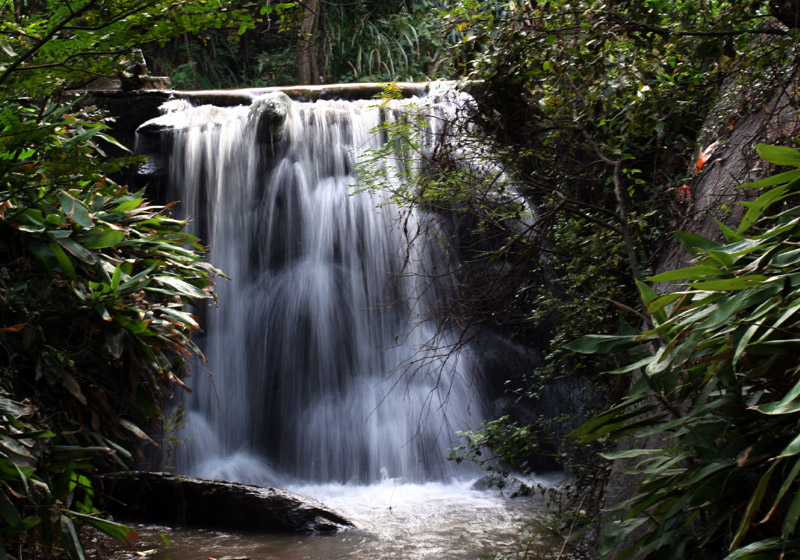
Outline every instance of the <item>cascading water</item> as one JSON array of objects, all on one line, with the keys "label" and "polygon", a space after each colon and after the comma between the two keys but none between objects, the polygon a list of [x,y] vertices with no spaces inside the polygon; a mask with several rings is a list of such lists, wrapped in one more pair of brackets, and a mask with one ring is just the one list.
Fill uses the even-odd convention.
[{"label": "cascading water", "polygon": [[[292,103],[283,93],[254,97],[251,105],[225,108],[174,101],[163,106],[164,115],[141,126],[140,131],[168,149],[168,197],[178,201],[193,230],[212,251],[211,260],[231,278],[217,281],[220,308],[201,309],[205,331],[199,342],[209,360],[209,374],[198,370],[190,381],[194,391],[183,401],[185,426],[178,433],[177,455],[168,455],[166,464],[185,474],[285,487],[324,501],[353,521],[361,530],[324,537],[234,535],[144,527],[139,531],[162,542],[166,531],[173,546],[155,555],[153,560],[180,560],[231,554],[287,560],[304,558],[389,560],[415,558],[476,560],[488,555],[551,549],[537,522],[543,505],[534,498],[509,500],[498,493],[470,490],[476,467],[446,460],[457,431],[476,428],[485,416],[483,363],[508,368],[507,347],[485,337],[479,351],[442,326],[434,312],[459,290],[451,272],[461,267],[438,215],[395,207],[390,193],[404,190],[402,179],[409,172],[429,173],[401,154],[376,161],[369,172],[382,188],[360,188],[357,166],[363,155],[384,145],[382,134],[373,132],[381,122],[401,119],[411,103],[424,108],[424,124],[410,117],[411,126],[421,125],[432,147],[441,140],[461,101],[455,95],[438,100]],[[509,196],[498,181],[499,189],[480,193],[503,204]],[[478,166],[483,174],[479,145],[462,165]]]},{"label": "cascading water", "polygon": [[[398,209],[383,193],[356,189],[356,164],[364,152],[381,147],[382,138],[372,130],[403,107],[403,101],[379,108],[377,101],[292,103],[280,93],[256,99],[251,106],[224,108],[173,103],[159,120],[171,128],[170,185],[195,231],[212,251],[211,260],[231,278],[217,283],[220,308],[208,310],[202,344],[213,376],[198,373],[192,378],[193,394],[184,402],[188,413],[176,465],[180,473],[265,484],[293,482],[375,482],[388,477],[418,482],[450,479],[460,466],[446,459],[456,431],[475,428],[483,417],[480,370],[467,345],[450,352],[435,349],[453,344],[427,314],[434,300],[445,296],[450,286],[429,284],[429,270],[448,271],[458,264],[445,246],[428,242],[437,223],[434,217]],[[439,120],[455,109],[451,101],[431,105],[436,117],[427,121],[434,138]],[[387,181],[398,181],[394,162],[385,161]]]}]

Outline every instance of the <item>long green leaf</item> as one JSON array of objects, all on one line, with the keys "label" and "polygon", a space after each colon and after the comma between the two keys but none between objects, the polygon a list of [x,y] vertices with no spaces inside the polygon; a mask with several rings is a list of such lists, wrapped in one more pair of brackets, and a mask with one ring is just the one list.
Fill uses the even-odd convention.
[{"label": "long green leaf", "polygon": [[722,246],[719,243],[696,234],[685,232],[676,232],[675,234],[681,243],[688,252],[693,255],[697,255],[704,251],[716,249]]},{"label": "long green leaf", "polygon": [[785,539],[789,538],[793,534],[800,519],[800,491],[797,491],[790,505],[784,518],[784,521],[782,525],[782,535]]},{"label": "long green leaf", "polygon": [[88,210],[81,201],[66,192],[62,191],[57,194],[63,212],[69,219],[85,228],[89,228],[94,225]]},{"label": "long green leaf", "polygon": [[55,242],[49,243],[48,247],[56,258],[60,269],[72,279],[74,279],[76,275],[74,267],[68,255],[63,250],[60,245]]},{"label": "long green leaf", "polygon": [[788,444],[776,458],[777,459],[793,456],[800,454],[800,435],[798,435]]},{"label": "long green leaf", "polygon": [[758,188],[762,188],[787,183],[800,178],[800,170],[792,170],[785,172],[779,173],[754,182],[742,184],[739,188],[743,189]]},{"label": "long green leaf", "polygon": [[178,295],[194,298],[204,299],[208,297],[207,293],[182,279],[173,276],[160,275],[152,277],[154,280],[175,289]]},{"label": "long green leaf", "polygon": [[783,482],[774,500],[772,507],[762,520],[758,523],[761,524],[767,523],[777,509],[781,501],[794,482],[798,474],[800,474],[800,459],[797,459],[788,475],[784,477]]},{"label": "long green leaf", "polygon": [[694,289],[705,291],[734,291],[743,290],[766,281],[767,277],[763,275],[750,275],[731,278],[705,281],[706,282],[698,282],[691,284]]},{"label": "long green leaf", "polygon": [[760,479],[758,484],[749,501],[728,551],[734,551],[741,543],[750,528],[752,521],[762,502],[772,476],[779,463],[774,463]]},{"label": "long green leaf", "polygon": [[0,516],[7,524],[13,528],[18,528],[22,525],[22,520],[16,508],[7,497],[4,490],[0,490]]},{"label": "long green leaf", "polygon": [[722,274],[723,270],[717,266],[709,265],[696,265],[696,266],[668,271],[658,274],[649,278],[648,281],[653,282],[671,282],[679,280],[697,280],[711,276],[717,276]]},{"label": "long green leaf", "polygon": [[762,216],[768,207],[778,201],[784,198],[790,194],[790,185],[784,185],[770,190],[759,196],[755,201],[740,203],[748,208],[748,209],[737,230],[738,233],[743,233]]},{"label": "long green leaf", "polygon": [[74,525],[71,520],[65,513],[60,516],[59,529],[59,533],[62,544],[70,559],[71,560],[86,560],[83,547]]},{"label": "long green leaf", "polygon": [[93,252],[71,238],[62,238],[57,241],[64,249],[83,262],[91,265],[97,263],[97,257]]},{"label": "long green leaf", "polygon": [[98,249],[110,247],[117,245],[125,238],[125,234],[123,231],[111,230],[103,230],[97,231],[93,230],[79,237],[78,239],[87,249]]},{"label": "long green leaf", "polygon": [[613,522],[606,531],[602,538],[598,551],[598,556],[603,556],[609,553],[631,533],[643,524],[647,522],[647,518],[635,518]]},{"label": "long green leaf", "polygon": [[637,344],[639,335],[586,335],[576,340],[565,345],[566,349],[576,352],[588,354],[601,353],[608,353],[623,350],[631,347]]},{"label": "long green leaf", "polygon": [[737,549],[728,554],[723,560],[775,560],[780,558],[780,552],[782,552],[785,544],[780,538],[772,537],[773,538],[764,539]]},{"label": "long green leaf", "polygon": [[764,160],[777,165],[800,167],[800,151],[786,146],[778,146],[763,144],[757,144],[755,149]]},{"label": "long green leaf", "polygon": [[94,515],[87,515],[71,510],[67,510],[69,516],[91,525],[111,537],[121,541],[127,541],[133,529],[125,525],[104,519],[98,517]]}]

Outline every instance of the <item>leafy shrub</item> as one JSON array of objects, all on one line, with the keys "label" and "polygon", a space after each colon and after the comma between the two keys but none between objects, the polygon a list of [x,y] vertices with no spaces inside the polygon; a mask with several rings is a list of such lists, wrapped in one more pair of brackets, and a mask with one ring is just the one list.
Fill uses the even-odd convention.
[{"label": "leafy shrub", "polygon": [[103,132],[108,127],[87,109],[30,102],[0,109],[0,426],[0,530],[5,545],[21,546],[24,533],[30,534],[49,554],[59,541],[71,559],[83,556],[74,521],[89,523],[120,539],[129,535],[126,527],[99,518],[89,477],[95,467],[113,462],[125,469],[132,459],[145,460],[140,447],[150,423],[159,421],[173,385],[183,385],[184,358],[200,354],[189,335],[199,328],[195,317],[183,309],[188,302],[211,298],[214,269],[202,260],[203,251],[195,238],[182,232],[184,222],[170,218],[161,207],[148,206],[141,193],[131,193],[100,173],[117,170],[120,163],[102,163],[102,143],[117,144]]},{"label": "leafy shrub", "polygon": [[606,533],[599,552],[605,555],[638,527],[635,540],[621,557],[649,558],[770,559],[798,556],[800,547],[795,531],[800,517],[800,439],[797,428],[800,415],[800,371],[796,357],[800,345],[797,313],[800,308],[800,207],[796,203],[800,187],[800,152],[791,148],[758,145],[759,154],[770,163],[798,167],[743,187],[771,187],[754,201],[746,203],[747,212],[737,231],[721,225],[726,241],[722,243],[681,232],[678,237],[695,258],[691,267],[656,275],[651,282],[680,282],[679,290],[659,296],[645,284],[639,284],[654,328],[642,333],[622,336],[588,335],[569,345],[573,351],[598,354],[630,348],[639,358],[612,373],[631,377],[631,388],[626,398],[574,432],[584,442],[600,440],[615,442],[628,435],[641,442],[656,441],[663,445],[633,444],[633,448],[605,454],[607,460],[634,459],[627,473],[641,477],[636,495],[612,508],[619,517]]},{"label": "leafy shrub", "polygon": [[141,445],[148,440],[147,431],[162,420],[165,403],[186,372],[184,361],[198,354],[190,335],[200,327],[184,305],[213,298],[212,279],[216,271],[202,261],[203,250],[162,207],[149,206],[141,193],[133,193],[111,179],[123,166],[139,161],[135,158],[108,159],[105,149],[125,150],[107,134],[106,116],[68,92],[97,78],[114,76],[125,70],[127,56],[135,46],[212,26],[227,26],[243,14],[226,12],[221,2],[106,0],[83,0],[75,2],[0,3],[0,99],[0,291],[0,558],[54,556],[62,549],[70,559],[85,558],[79,537],[79,525],[86,522],[122,540],[130,535],[129,529],[101,517],[90,476],[100,468],[124,468],[144,457]]}]

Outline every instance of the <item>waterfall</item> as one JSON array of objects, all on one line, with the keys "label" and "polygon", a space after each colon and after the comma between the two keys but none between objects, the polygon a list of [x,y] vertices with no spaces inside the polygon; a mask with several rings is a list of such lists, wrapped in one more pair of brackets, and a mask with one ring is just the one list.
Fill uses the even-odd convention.
[{"label": "waterfall", "polygon": [[[445,275],[433,284],[430,271],[445,272],[459,266],[453,251],[437,240],[437,216],[395,207],[387,193],[359,189],[356,164],[365,152],[379,148],[386,139],[373,131],[383,119],[393,119],[408,101],[395,101],[380,108],[376,100],[289,102],[278,94],[255,99],[252,105],[225,108],[172,102],[157,124],[168,129],[170,197],[180,200],[180,212],[190,218],[190,228],[211,249],[210,260],[231,279],[217,281],[219,307],[203,311],[205,331],[200,342],[208,361],[208,375],[198,366],[189,381],[194,391],[184,399],[177,457],[169,459],[180,473],[273,485],[287,481],[372,483],[388,477],[418,482],[455,478],[463,466],[446,459],[457,431],[477,428],[484,416],[480,365],[469,346],[455,344],[459,334],[438,327],[429,310],[454,287]],[[430,105],[429,136],[435,139],[439,122],[455,110],[452,100]],[[396,162],[384,162],[387,182],[400,180]]]}]

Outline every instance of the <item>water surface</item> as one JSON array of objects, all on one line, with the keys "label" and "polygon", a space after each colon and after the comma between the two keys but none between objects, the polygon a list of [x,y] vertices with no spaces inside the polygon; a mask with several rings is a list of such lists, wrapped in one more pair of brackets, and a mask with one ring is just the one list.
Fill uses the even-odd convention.
[{"label": "water surface", "polygon": [[[154,555],[147,555],[154,560],[203,560],[229,557],[256,560],[399,560],[403,559],[474,560],[485,558],[523,558],[526,548],[530,548],[528,559],[544,559],[561,544],[544,526],[546,520],[546,497],[537,492],[534,496],[510,499],[498,491],[470,491],[471,482],[408,484],[396,481],[387,481],[379,485],[365,486],[336,485],[332,484],[294,487],[292,491],[318,499],[355,522],[358,529],[333,535],[259,535],[159,527],[137,528],[147,540],[156,539],[160,542]],[[160,532],[172,544],[168,549],[158,536]],[[546,486],[553,480],[543,480]]]}]

